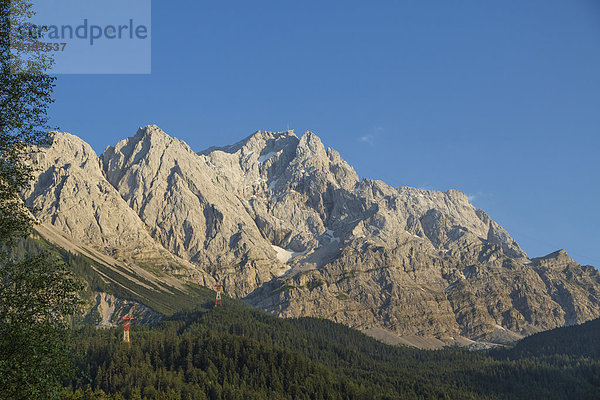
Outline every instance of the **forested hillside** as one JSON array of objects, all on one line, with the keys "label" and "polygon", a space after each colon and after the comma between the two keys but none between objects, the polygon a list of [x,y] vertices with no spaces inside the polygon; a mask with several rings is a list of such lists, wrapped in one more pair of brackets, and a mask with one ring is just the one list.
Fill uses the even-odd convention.
[{"label": "forested hillside", "polygon": [[179,314],[157,327],[133,327],[132,332],[132,350],[121,343],[121,329],[102,330],[86,327],[76,333],[76,356],[81,373],[67,385],[70,399],[106,398],[179,399],[262,399],[282,398],[341,399],[347,398],[372,399],[420,398],[457,399],[465,398],[594,399],[600,392],[600,362],[597,339],[599,320],[593,321],[580,327],[564,328],[530,337],[512,348],[482,352],[471,352],[459,349],[428,351],[402,347],[390,347],[351,329],[325,320],[307,318],[283,320],[249,308],[241,302],[225,298],[224,306],[212,309],[208,298],[201,311]]},{"label": "forested hillside", "polygon": [[100,330],[83,324],[73,331],[75,347],[73,357],[77,369],[72,380],[65,383],[65,398],[70,399],[261,399],[283,398],[340,399],[346,398],[371,399],[421,398],[454,399],[464,398],[593,399],[600,395],[600,319],[577,326],[555,329],[525,338],[511,347],[481,352],[471,352],[459,348],[434,351],[388,346],[347,327],[320,318],[280,319],[250,307],[241,301],[225,298],[223,307],[214,308],[214,292],[199,287],[190,295],[175,293],[168,297],[136,287],[141,295],[124,291],[116,282],[124,277],[115,275],[113,283],[100,279],[97,270],[102,267],[83,255],[73,255],[37,238],[21,242],[12,249],[12,256],[16,258],[46,250],[63,259],[86,284],[86,292],[107,291],[138,301],[151,300],[153,306],[170,305],[166,310],[174,308],[196,310],[176,313],[157,326],[136,326],[132,328],[132,349],[122,344],[122,328]]},{"label": "forested hillside", "polygon": [[[183,309],[193,309],[201,299],[206,297],[212,291],[195,284],[187,283],[179,288],[160,285],[147,279],[148,275],[141,276],[119,265],[111,265],[94,260],[91,254],[70,252],[46,240],[35,232],[32,236],[18,240],[12,247],[2,248],[10,259],[21,260],[28,255],[36,255],[44,252],[52,258],[64,262],[78,279],[86,285],[81,297],[89,303],[96,292],[107,292],[119,298],[138,302],[164,315],[170,315]],[[156,274],[161,274],[159,270]]]},{"label": "forested hillside", "polygon": [[600,360],[600,319],[585,322],[584,324],[555,329],[537,334],[526,338],[518,342],[514,348],[509,351],[504,352],[509,358],[528,357],[568,357],[587,358],[596,360]]}]

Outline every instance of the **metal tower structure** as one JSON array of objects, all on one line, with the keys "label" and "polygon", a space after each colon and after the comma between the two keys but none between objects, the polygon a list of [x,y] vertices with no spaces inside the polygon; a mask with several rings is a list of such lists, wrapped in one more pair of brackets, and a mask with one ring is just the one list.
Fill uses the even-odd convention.
[{"label": "metal tower structure", "polygon": [[128,344],[129,350],[131,347],[129,331],[130,332],[131,321],[135,318],[131,315],[127,315],[123,317],[122,316],[121,321],[123,325],[123,342]]},{"label": "metal tower structure", "polygon": [[223,285],[219,283],[217,283],[215,287],[216,289],[216,295],[215,306],[222,306],[221,294]]}]

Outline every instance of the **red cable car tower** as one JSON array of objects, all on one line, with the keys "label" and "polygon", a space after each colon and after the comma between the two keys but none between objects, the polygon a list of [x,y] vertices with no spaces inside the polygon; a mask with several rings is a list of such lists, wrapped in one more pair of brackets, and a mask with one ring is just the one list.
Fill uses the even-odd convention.
[{"label": "red cable car tower", "polygon": [[135,318],[131,315],[127,315],[121,318],[121,322],[123,323],[123,342],[128,344],[129,349],[131,349],[130,337],[129,333],[130,331],[131,321]]},{"label": "red cable car tower", "polygon": [[215,307],[218,306],[222,306],[221,294],[222,290],[222,284],[218,283],[215,285],[216,291],[216,296],[215,303]]}]

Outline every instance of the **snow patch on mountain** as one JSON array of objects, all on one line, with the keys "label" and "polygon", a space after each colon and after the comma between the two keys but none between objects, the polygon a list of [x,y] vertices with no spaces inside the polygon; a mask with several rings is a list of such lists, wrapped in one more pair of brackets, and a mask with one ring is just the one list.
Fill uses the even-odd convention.
[{"label": "snow patch on mountain", "polygon": [[294,258],[298,256],[306,255],[308,253],[308,249],[302,252],[295,252],[291,250],[285,249],[275,245],[272,245],[273,249],[276,251],[278,260],[285,264],[292,260]]},{"label": "snow patch on mountain", "polygon": [[258,158],[258,162],[261,163],[263,163],[267,161],[277,154],[277,153],[272,151],[264,155],[262,155]]},{"label": "snow patch on mountain", "polygon": [[334,231],[330,229],[327,228],[325,234],[328,238],[329,238],[330,242],[335,242],[340,243],[340,238],[335,236]]}]

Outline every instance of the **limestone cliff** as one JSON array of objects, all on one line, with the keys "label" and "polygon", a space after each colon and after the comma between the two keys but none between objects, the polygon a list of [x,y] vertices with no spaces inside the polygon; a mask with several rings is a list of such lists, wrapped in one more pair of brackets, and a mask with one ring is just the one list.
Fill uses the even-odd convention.
[{"label": "limestone cliff", "polygon": [[361,179],[334,149],[326,149],[319,138],[310,131],[299,137],[292,131],[275,133],[259,131],[236,144],[195,153],[182,141],[172,138],[155,126],[149,126],[111,147],[99,158],[84,142],[69,134],[55,134],[53,146],[40,149],[33,158],[40,169],[39,179],[25,197],[28,203],[39,208],[38,217],[68,235],[132,262],[147,260],[174,274],[172,264],[184,264],[187,278],[206,285],[217,280],[224,283],[226,293],[283,317],[320,316],[366,331],[382,330],[403,337],[421,336],[437,338],[449,343],[460,339],[505,342],[533,332],[581,322],[600,316],[600,275],[595,268],[577,265],[563,250],[543,258],[530,259],[503,228],[456,190],[441,192],[392,187],[380,181]]}]

